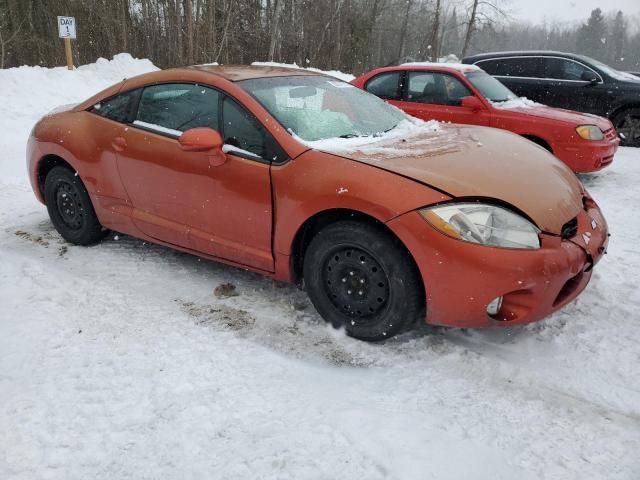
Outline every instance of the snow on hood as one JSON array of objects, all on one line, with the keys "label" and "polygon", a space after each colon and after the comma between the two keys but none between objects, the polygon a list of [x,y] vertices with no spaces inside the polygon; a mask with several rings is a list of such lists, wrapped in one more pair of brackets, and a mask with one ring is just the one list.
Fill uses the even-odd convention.
[{"label": "snow on hood", "polygon": [[544,106],[525,97],[519,97],[517,98],[502,102],[491,102],[492,106],[499,109],[514,109],[518,108],[523,109],[535,107]]},{"label": "snow on hood", "polygon": [[307,68],[298,66],[296,63],[290,64],[274,62],[261,62],[257,61],[250,64],[253,66],[257,66],[278,67],[312,71],[331,76],[337,78],[346,82],[349,82],[356,78],[354,75],[348,74],[340,71],[334,70],[325,71],[315,68],[309,67]]}]

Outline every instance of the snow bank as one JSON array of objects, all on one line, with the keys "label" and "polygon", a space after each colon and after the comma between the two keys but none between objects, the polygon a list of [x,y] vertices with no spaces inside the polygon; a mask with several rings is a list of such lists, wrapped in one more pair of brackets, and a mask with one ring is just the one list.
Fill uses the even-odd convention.
[{"label": "snow bank", "polygon": [[462,63],[457,55],[456,55],[452,53],[438,59],[439,64],[440,63]]},{"label": "snow bank", "polygon": [[298,66],[296,63],[290,64],[274,62],[253,62],[252,65],[257,66],[264,66],[279,67],[297,69],[307,70],[324,74],[329,75],[349,83],[356,76],[335,70],[325,71],[315,68],[310,67],[306,68]]},{"label": "snow bank", "polygon": [[[25,174],[25,143],[31,129],[37,120],[57,107],[80,102],[109,86],[125,78],[131,77],[158,69],[149,60],[133,58],[130,54],[121,53],[109,60],[101,58],[94,63],[81,66],[72,71],[65,67],[47,68],[36,66],[25,66],[0,70],[0,89],[5,99],[10,99],[10,102],[3,101],[0,105],[0,129],[3,133],[0,145],[3,149],[4,154],[0,159],[0,174],[7,178],[23,178]],[[19,142],[13,141],[7,145],[5,140],[19,139]]]}]

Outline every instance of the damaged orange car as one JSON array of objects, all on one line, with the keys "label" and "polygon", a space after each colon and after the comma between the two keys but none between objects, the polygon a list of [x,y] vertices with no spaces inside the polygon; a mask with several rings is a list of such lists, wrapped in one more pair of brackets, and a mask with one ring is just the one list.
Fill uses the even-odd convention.
[{"label": "damaged orange car", "polygon": [[309,71],[272,67],[198,66],[150,73],[124,81],[75,106],[63,108],[42,118],[34,127],[28,143],[28,168],[35,195],[45,204],[55,228],[69,242],[85,245],[99,241],[108,229],[250,270],[281,280],[303,284],[321,316],[357,339],[385,340],[422,319],[431,324],[460,327],[510,326],[539,320],[574,299],[585,288],[608,243],[607,225],[598,207],[573,173],[547,151],[513,134],[489,128],[428,123],[411,118],[372,95],[337,79]]}]

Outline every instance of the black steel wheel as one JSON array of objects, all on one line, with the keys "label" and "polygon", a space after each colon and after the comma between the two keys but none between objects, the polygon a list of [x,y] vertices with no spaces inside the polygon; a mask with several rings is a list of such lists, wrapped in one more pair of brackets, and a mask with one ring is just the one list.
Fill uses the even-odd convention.
[{"label": "black steel wheel", "polygon": [[49,215],[54,226],[63,238],[72,243],[83,245],[92,244],[103,238],[106,232],[99,223],[87,191],[79,177],[71,170],[62,166],[57,166],[50,171],[45,179],[44,192],[45,201]]},{"label": "black steel wheel", "polygon": [[640,109],[629,109],[617,114],[613,121],[621,141],[621,145],[624,146],[640,147]]},{"label": "black steel wheel", "polygon": [[343,221],[329,225],[316,234],[306,250],[303,269],[306,288],[312,302],[321,315],[336,327],[344,327],[349,335],[363,340],[376,341],[389,338],[414,324],[424,311],[424,293],[418,272],[410,256],[394,237],[380,226],[356,221]]}]

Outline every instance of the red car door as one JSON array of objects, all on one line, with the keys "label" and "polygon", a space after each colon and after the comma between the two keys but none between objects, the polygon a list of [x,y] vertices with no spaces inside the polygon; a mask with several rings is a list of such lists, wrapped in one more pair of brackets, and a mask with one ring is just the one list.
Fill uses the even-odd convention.
[{"label": "red car door", "polygon": [[488,126],[491,122],[491,113],[486,110],[476,110],[461,106],[462,98],[475,95],[460,79],[447,73],[424,71],[408,71],[406,75],[405,86],[402,99],[390,102],[412,116],[425,120],[435,120],[456,123]]},{"label": "red car door", "polygon": [[[190,152],[182,149],[177,139],[182,132],[194,127],[208,127],[220,130],[219,113],[223,100],[223,94],[212,88],[190,84],[163,84],[146,87],[142,93],[136,119],[121,137],[114,140],[119,149],[118,166],[121,178],[134,208],[133,219],[137,227],[147,235],[166,242],[200,251],[217,257],[268,271],[273,271],[273,259],[271,249],[272,207],[269,163],[262,160],[259,154],[252,154],[251,149],[262,148],[259,128],[247,135],[252,136],[248,141],[237,119],[232,120],[241,130],[229,128],[229,140],[248,151],[227,154],[225,162],[218,166],[209,161],[211,152]],[[235,134],[245,137],[235,140]]]}]

